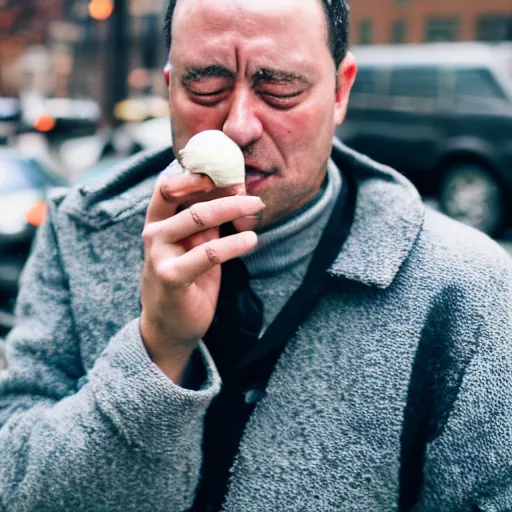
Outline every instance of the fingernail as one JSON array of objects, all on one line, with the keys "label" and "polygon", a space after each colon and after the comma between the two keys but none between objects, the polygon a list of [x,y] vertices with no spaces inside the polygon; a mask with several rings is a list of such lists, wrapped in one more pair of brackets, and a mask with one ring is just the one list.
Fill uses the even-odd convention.
[{"label": "fingernail", "polygon": [[263,214],[264,207],[263,209],[256,213],[257,214],[249,215],[245,216],[244,218],[250,219],[254,219],[259,220],[262,218]]},{"label": "fingernail", "polygon": [[264,207],[265,209],[266,205],[259,196],[250,196],[248,197],[253,197],[258,200],[258,201],[260,204],[263,209]]},{"label": "fingernail", "polygon": [[246,230],[245,235],[248,241],[251,245],[256,245],[258,241],[258,237],[256,233],[253,231],[247,231]]}]

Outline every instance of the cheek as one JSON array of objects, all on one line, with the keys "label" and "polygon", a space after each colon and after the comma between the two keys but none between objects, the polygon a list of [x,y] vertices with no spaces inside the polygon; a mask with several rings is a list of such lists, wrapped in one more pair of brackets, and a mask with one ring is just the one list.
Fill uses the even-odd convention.
[{"label": "cheek", "polygon": [[303,113],[301,121],[303,123],[305,132],[312,138],[318,140],[319,137],[322,137],[329,133],[331,139],[335,129],[334,116],[334,101],[328,104],[324,101],[314,101]]},{"label": "cheek", "polygon": [[268,123],[268,132],[277,144],[281,153],[285,157],[288,166],[297,168],[308,167],[313,164],[317,166],[327,158],[331,150],[332,139],[334,132],[333,111],[324,104],[317,102],[280,115]]},{"label": "cheek", "polygon": [[281,131],[285,133],[289,138],[294,138],[299,141],[303,140],[305,144],[309,144],[313,140],[317,139],[319,135],[330,131],[334,132],[334,102],[331,104],[326,104],[325,100],[320,100],[316,94],[314,98],[310,99],[307,103],[287,112],[283,118],[284,122],[281,125]]},{"label": "cheek", "polygon": [[170,94],[170,113],[172,122],[174,142],[176,147],[182,147],[194,135],[205,130],[218,129],[222,129],[223,119],[223,114],[219,108],[206,108],[195,104],[182,95],[174,95]]}]

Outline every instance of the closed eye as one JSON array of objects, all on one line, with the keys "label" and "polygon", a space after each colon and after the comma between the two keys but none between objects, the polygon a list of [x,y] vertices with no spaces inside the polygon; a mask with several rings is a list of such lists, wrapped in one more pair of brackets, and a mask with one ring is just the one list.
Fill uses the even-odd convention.
[{"label": "closed eye", "polygon": [[199,91],[189,90],[190,93],[195,100],[199,103],[203,105],[209,106],[214,105],[220,102],[228,94],[228,89],[224,88],[219,90],[211,91]]},{"label": "closed eye", "polygon": [[219,89],[221,90],[211,91],[195,91],[191,90],[190,92],[195,95],[198,96],[214,96],[220,94],[226,90],[227,89]]},{"label": "closed eye", "polygon": [[303,89],[292,93],[284,94],[278,94],[270,92],[264,91],[260,92],[260,94],[264,99],[267,103],[276,108],[285,109],[292,108],[298,104],[300,97],[303,93]]}]

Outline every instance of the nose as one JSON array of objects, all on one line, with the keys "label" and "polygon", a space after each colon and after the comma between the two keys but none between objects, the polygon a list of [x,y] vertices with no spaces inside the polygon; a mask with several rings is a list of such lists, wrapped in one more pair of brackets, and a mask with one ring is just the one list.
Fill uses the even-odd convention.
[{"label": "nose", "polygon": [[253,98],[250,91],[244,90],[238,90],[234,94],[227,117],[223,126],[223,132],[241,147],[246,147],[260,138],[263,132],[263,126],[255,111],[255,98]]}]

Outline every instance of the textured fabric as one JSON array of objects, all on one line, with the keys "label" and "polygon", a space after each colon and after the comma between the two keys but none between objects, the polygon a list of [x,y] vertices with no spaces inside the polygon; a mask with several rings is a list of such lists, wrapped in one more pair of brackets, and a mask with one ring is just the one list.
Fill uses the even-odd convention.
[{"label": "textured fabric", "polygon": [[[210,341],[210,332],[203,338],[223,380],[221,391],[208,408],[204,422],[202,474],[194,505],[190,512],[219,511],[224,503],[229,483],[230,472],[246,425],[257,404],[264,396],[267,383],[286,344],[314,307],[328,279],[327,272],[349,234],[355,208],[355,190],[349,181],[337,197],[327,224],[311,259],[311,263],[301,284],[262,338],[256,344],[257,336],[252,328],[253,349],[246,353],[235,372],[225,377],[219,363],[240,344],[240,348],[248,345],[244,330],[230,323],[240,321],[245,315],[239,313],[240,308],[231,308],[228,315],[231,319],[224,332],[218,332],[214,339],[226,342],[222,353],[212,351]],[[225,304],[224,295],[230,289],[242,291],[244,281],[248,284],[249,274],[242,271],[234,283],[227,280],[235,275],[232,266],[245,270],[238,258],[223,264],[221,288],[216,312],[222,311]],[[216,320],[211,327],[216,328]]]},{"label": "textured fabric", "polygon": [[250,286],[262,301],[264,306],[264,319],[261,335],[267,328],[302,281],[314,251],[331,213],[337,197],[339,196],[342,184],[341,174],[332,160],[329,160],[326,185],[315,199],[311,205],[283,223],[266,231],[258,236],[258,247],[248,255],[242,258],[251,275]]},{"label": "textured fabric", "polygon": [[258,233],[258,246],[247,255],[243,259],[252,277],[259,278],[269,274],[275,274],[283,270],[287,270],[296,263],[311,256],[316,247],[336,200],[340,193],[342,182],[340,171],[330,159],[324,185],[315,198],[305,205],[294,215],[276,225],[271,226],[264,231]]},{"label": "textured fabric", "polygon": [[[283,353],[270,380],[266,396],[259,402],[246,428],[234,466],[224,509],[229,512],[294,511],[396,511],[402,446],[421,443],[423,481],[415,512],[467,512],[475,505],[487,512],[512,510],[512,437],[511,260],[498,245],[482,234],[424,208],[414,187],[401,175],[335,143],[332,156],[337,165],[356,180],[358,193],[354,224],[347,242],[332,267],[330,286]],[[24,273],[18,308],[19,326],[9,335],[7,351],[8,369],[0,381],[0,510],[8,512],[45,511],[182,511],[192,504],[201,463],[202,425],[205,411],[222,384],[205,346],[200,346],[206,378],[198,391],[182,389],[166,379],[145,353],[138,329],[140,272],[142,267],[141,230],[156,175],[170,163],[173,151],[167,150],[137,158],[106,183],[74,190],[66,198],[54,198],[47,223],[38,232],[35,250]],[[428,436],[403,440],[404,422],[414,424],[415,416],[428,419]],[[409,388],[428,389],[431,401],[409,404]],[[410,383],[413,367],[416,383]]]}]

